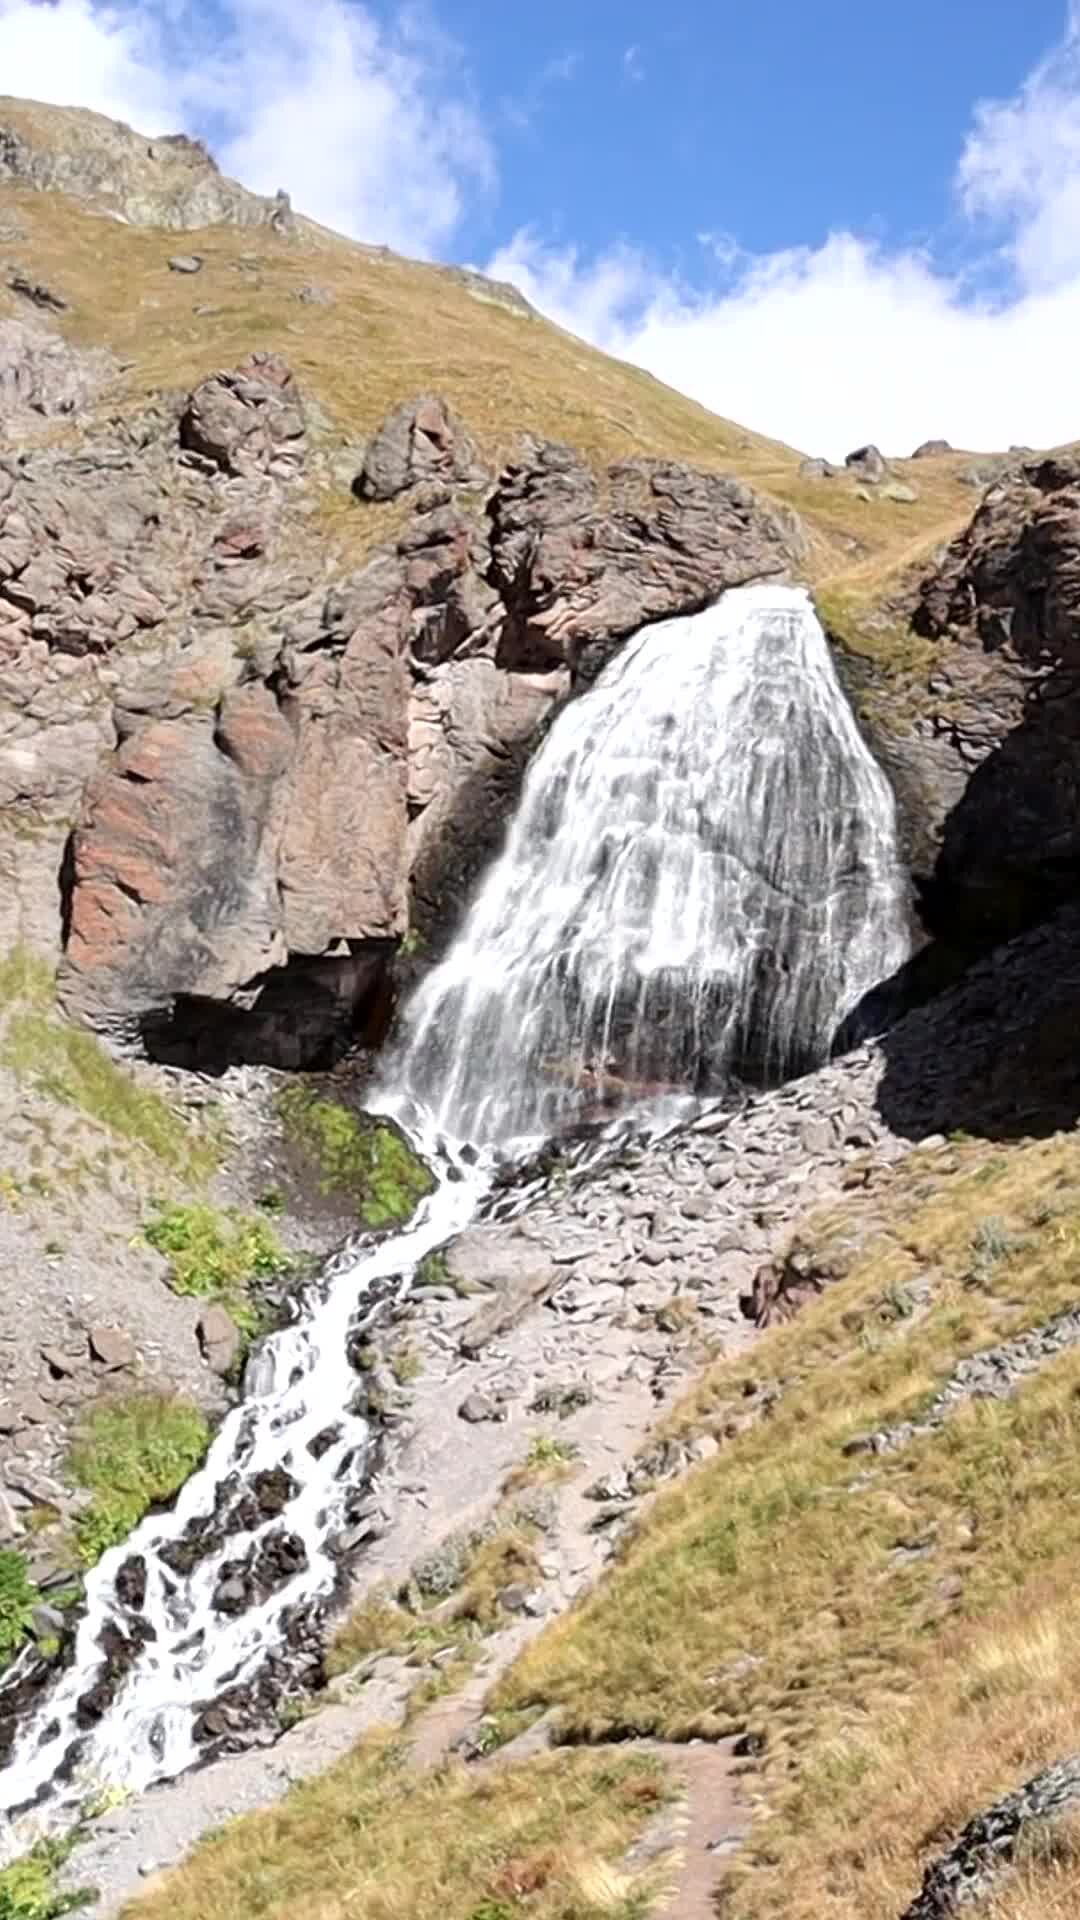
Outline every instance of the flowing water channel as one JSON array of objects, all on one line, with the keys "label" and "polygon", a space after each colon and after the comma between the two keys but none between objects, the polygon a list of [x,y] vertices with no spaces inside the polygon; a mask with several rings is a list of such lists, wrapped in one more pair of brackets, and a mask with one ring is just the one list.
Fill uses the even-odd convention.
[{"label": "flowing water channel", "polygon": [[[514,1157],[583,1119],[628,1112],[669,1121],[736,1073],[772,1080],[822,1061],[844,1016],[905,957],[908,930],[891,791],[856,729],[807,595],[774,586],[735,590],[701,614],[648,627],[627,644],[590,690],[561,711],[531,767],[504,852],[489,871],[457,941],[415,996],[372,1108],[395,1116],[436,1166],[441,1182],[405,1230],[343,1249],[306,1293],[298,1323],[264,1342],[249,1369],[245,1395],[169,1513],[151,1515],[91,1572],[72,1661],[25,1721],[0,1780],[0,1808],[12,1814],[34,1802],[53,1823],[104,1786],[138,1790],[179,1773],[207,1754],[207,1709],[254,1680],[300,1619],[318,1618],[341,1576],[335,1544],[371,1474],[372,1437],[357,1401],[349,1345],[365,1318],[405,1291],[422,1257],[464,1229],[483,1205],[492,1157]],[[236,1579],[254,1598],[235,1611]]]}]

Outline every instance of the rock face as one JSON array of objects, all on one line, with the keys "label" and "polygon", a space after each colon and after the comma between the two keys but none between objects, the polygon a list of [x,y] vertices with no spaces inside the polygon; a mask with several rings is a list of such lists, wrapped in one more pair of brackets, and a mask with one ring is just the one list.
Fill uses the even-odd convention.
[{"label": "rock face", "polygon": [[182,230],[203,228],[220,223],[251,227],[269,225],[287,233],[291,220],[287,194],[266,198],[250,192],[223,176],[203,143],[180,133],[147,140],[128,126],[87,111],[42,110],[30,102],[0,96],[0,181],[45,191],[58,190],[93,200],[130,224]]},{"label": "rock face", "polygon": [[111,355],[99,349],[79,350],[48,329],[21,319],[0,319],[0,416],[11,419],[25,413],[48,419],[75,414],[108,382],[116,367]]},{"label": "rock face", "polygon": [[[63,917],[62,999],[76,1017],[181,1058],[204,1050],[299,1065],[322,1059],[366,1007],[383,1005],[388,961],[411,922],[432,943],[451,930],[476,871],[500,837],[536,732],[550,710],[644,620],[699,607],[725,586],[786,569],[798,555],[798,526],[767,511],[738,483],[668,463],[627,463],[600,480],[569,449],[536,442],[497,480],[485,473],[465,426],[432,394],[397,409],[367,447],[356,503],[405,496],[412,510],[399,536],[356,569],[335,573],[302,505],[310,453],[302,393],[281,356],[259,352],[183,394],[163,396],[139,417],[85,425],[76,449],[34,444],[0,460],[0,816],[34,827],[0,846],[13,874],[0,942],[22,937],[48,948]],[[30,323],[5,322],[6,385],[21,408],[85,414],[107,369]]]},{"label": "rock face", "polygon": [[939,569],[924,583],[915,615],[916,629],[943,643],[941,664],[932,681],[937,730],[968,773],[943,825],[941,848],[927,898],[927,918],[934,931],[966,938],[1002,937],[1043,916],[1076,891],[1080,868],[1080,462],[1072,454],[1023,465],[989,492],[965,532],[949,548]]},{"label": "rock face", "polygon": [[615,649],[613,644],[647,621],[697,611],[728,587],[783,572],[802,555],[802,539],[795,516],[766,512],[748,487],[726,476],[699,472],[674,462],[635,460],[611,466],[602,484],[567,446],[530,444],[526,460],[508,469],[490,506],[494,576],[509,614],[499,653],[503,660],[540,667],[566,661],[591,679]]}]

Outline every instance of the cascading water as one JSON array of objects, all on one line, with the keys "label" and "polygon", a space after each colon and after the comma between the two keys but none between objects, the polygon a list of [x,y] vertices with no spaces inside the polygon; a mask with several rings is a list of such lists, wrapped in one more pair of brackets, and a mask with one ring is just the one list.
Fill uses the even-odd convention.
[{"label": "cascading water", "polygon": [[[418,1138],[514,1152],[596,1108],[716,1090],[732,1070],[775,1076],[823,1057],[840,1022],[863,994],[895,968],[906,951],[904,901],[889,788],[863,743],[833,673],[823,635],[804,593],[773,587],[734,591],[708,612],[646,629],[558,719],[532,768],[504,854],[489,873],[459,939],[416,997],[375,1107],[396,1114]],[[247,1399],[222,1425],[205,1464],[166,1516],[151,1516],[91,1573],[72,1663],[24,1724],[0,1783],[0,1808],[11,1811],[44,1796],[48,1821],[77,1805],[92,1784],[140,1789],[202,1758],[198,1717],[214,1700],[252,1680],[297,1615],[327,1599],[339,1574],[331,1546],[365,1477],[371,1435],[357,1412],[348,1343],[381,1283],[401,1291],[423,1255],[466,1226],[488,1184],[452,1151],[448,1177],[403,1232],[337,1256],[308,1295],[300,1323],[266,1341],[249,1376]],[[221,1602],[232,1568],[262,1566],[261,1597],[234,1616]]]},{"label": "cascading water", "polygon": [[733,1071],[770,1081],[822,1062],[842,1019],[907,953],[905,885],[898,862],[892,792],[857,730],[807,593],[773,586],[732,591],[706,612],[648,627],[623,649],[588,694],[562,713],[532,765],[504,853],[491,869],[449,957],[429,977],[408,1009],[396,1076],[420,1119],[452,1140],[481,1140],[517,1153],[587,1113],[660,1095],[720,1091]]}]

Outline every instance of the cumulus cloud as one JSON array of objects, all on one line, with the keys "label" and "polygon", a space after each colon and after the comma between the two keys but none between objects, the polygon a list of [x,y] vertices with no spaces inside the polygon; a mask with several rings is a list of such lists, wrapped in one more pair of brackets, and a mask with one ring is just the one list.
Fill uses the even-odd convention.
[{"label": "cumulus cloud", "polygon": [[419,253],[434,253],[449,239],[470,197],[490,188],[495,166],[486,137],[464,94],[456,50],[421,17],[405,9],[390,29],[354,0],[227,0],[221,12],[184,0],[128,0],[111,5],[95,0],[0,0],[0,69],[6,90],[57,103],[90,106],[152,133],[178,129],[209,131],[221,165],[258,191],[289,190],[301,211],[360,238]]},{"label": "cumulus cloud", "polygon": [[490,271],[517,283],[534,304],[574,332],[646,368],[726,416],[800,447],[835,457],[871,437],[896,454],[939,434],[973,450],[1080,438],[1080,386],[1072,376],[1080,317],[1080,0],[1073,0],[1061,45],[1031,75],[1014,99],[979,104],[958,164],[956,187],[960,210],[970,223],[968,271],[948,271],[928,251],[884,246],[848,232],[832,233],[822,244],[756,256],[742,252],[727,233],[700,235],[702,283],[689,285],[625,245],[589,258],[522,230],[492,260]]},{"label": "cumulus cloud", "polygon": [[979,103],[958,167],[958,186],[963,206],[970,215],[1000,222],[1006,229],[1006,249],[1023,285],[1037,288],[1057,285],[1080,271],[1080,5],[1070,4],[1062,44],[1036,68],[1014,99]]},{"label": "cumulus cloud", "polygon": [[490,262],[489,271],[518,285],[533,303],[570,330],[643,367],[721,414],[794,445],[837,458],[870,437],[894,453],[908,452],[919,440],[944,434],[957,446],[979,449],[1021,443],[1052,444],[1080,435],[1080,389],[1070,375],[1080,321],[1080,283],[1072,281],[998,305],[970,298],[963,284],[936,271],[928,258],[915,252],[890,253],[849,234],[834,234],[821,247],[739,259],[726,286],[699,292],[657,271],[645,257],[623,248],[594,260],[546,247],[533,235],[521,233]]}]

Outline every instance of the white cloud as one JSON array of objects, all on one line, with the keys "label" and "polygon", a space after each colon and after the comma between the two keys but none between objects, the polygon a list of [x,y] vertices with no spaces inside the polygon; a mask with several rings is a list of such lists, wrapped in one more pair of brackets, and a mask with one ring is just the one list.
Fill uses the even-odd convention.
[{"label": "white cloud", "polygon": [[888,254],[849,234],[833,235],[823,246],[742,260],[729,287],[714,294],[699,294],[651,268],[645,258],[622,249],[588,263],[572,252],[546,249],[526,232],[497,254],[487,271],[516,283],[534,304],[574,332],[644,367],[721,414],[805,449],[835,457],[870,438],[899,455],[925,438],[945,435],[957,446],[979,449],[1020,443],[1051,444],[1080,436],[1080,385],[1070,375],[1080,323],[1080,281],[1027,295],[1001,307],[970,300],[963,285],[936,272],[928,259],[914,253]]},{"label": "white cloud", "polygon": [[624,245],[590,259],[521,231],[491,261],[489,271],[517,283],[533,303],[573,331],[653,372],[723,415],[810,451],[836,457],[870,438],[901,454],[924,438],[946,436],[957,446],[983,450],[1018,443],[1046,445],[1080,437],[1080,383],[1073,374],[1080,323],[1080,0],[1073,0],[1062,45],[1032,75],[1013,101],[980,104],[960,160],[956,184],[962,212],[973,222],[993,219],[997,263],[1008,284],[991,295],[979,291],[987,262],[974,257],[969,275],[947,272],[926,251],[885,247],[846,232],[832,233],[822,244],[758,256],[746,254],[724,232],[700,235],[708,291],[689,286]]},{"label": "white cloud", "polygon": [[980,102],[961,158],[957,183],[967,213],[1007,224],[1007,249],[1022,283],[1029,287],[1054,286],[1080,270],[1080,6],[1069,7],[1065,35],[1059,47],[1035,69],[1013,100]]},{"label": "white cloud", "polygon": [[4,91],[47,102],[84,106],[153,131],[166,131],[176,114],[165,72],[157,66],[158,38],[151,17],[115,7],[94,5],[91,0],[0,0],[0,72]]},{"label": "white cloud", "polygon": [[622,63],[625,76],[628,80],[634,83],[640,82],[644,79],[645,71],[639,45],[635,43],[628,46],[624,51],[622,58]]},{"label": "white cloud", "polygon": [[436,252],[458,225],[468,196],[491,185],[495,167],[485,135],[462,93],[454,48],[408,11],[387,31],[356,0],[229,0],[224,18],[185,0],[103,5],[91,0],[0,0],[0,69],[6,90],[45,100],[93,107],[151,132],[213,128],[219,163],[258,191],[289,190],[301,211],[366,240],[421,253]]}]

